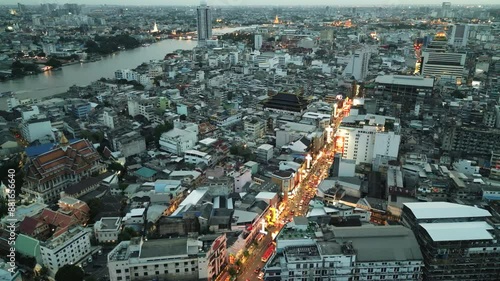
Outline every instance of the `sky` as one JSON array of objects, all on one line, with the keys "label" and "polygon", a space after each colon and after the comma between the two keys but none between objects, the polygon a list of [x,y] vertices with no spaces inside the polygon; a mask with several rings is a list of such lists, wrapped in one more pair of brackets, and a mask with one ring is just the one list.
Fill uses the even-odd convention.
[{"label": "sky", "polygon": [[[324,5],[335,6],[339,5],[344,6],[371,6],[394,5],[409,5],[417,3],[420,5],[439,5],[444,1],[421,0],[417,1],[403,0],[358,0],[354,1],[350,0],[207,0],[208,4],[214,6],[237,5]],[[198,0],[0,0],[0,4],[15,5],[18,3],[30,5],[38,5],[44,3],[56,3],[60,4],[69,3],[73,3],[93,5],[107,4],[112,5],[196,5],[201,2]],[[453,4],[451,5],[470,4],[499,5],[500,1],[496,0],[447,0]]]}]

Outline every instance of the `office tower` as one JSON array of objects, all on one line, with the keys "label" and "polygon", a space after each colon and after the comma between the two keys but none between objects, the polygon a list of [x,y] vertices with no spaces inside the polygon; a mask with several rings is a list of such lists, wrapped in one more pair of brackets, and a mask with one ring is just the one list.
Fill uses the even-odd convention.
[{"label": "office tower", "polygon": [[448,44],[453,46],[454,47],[465,47],[467,46],[470,29],[470,25],[464,24],[457,24],[452,26],[452,29]]},{"label": "office tower", "polygon": [[255,34],[254,39],[254,49],[256,50],[260,50],[262,46],[262,35],[259,34]]},{"label": "office tower", "polygon": [[442,5],[441,13],[441,17],[450,17],[451,11],[451,2],[443,2]]},{"label": "office tower", "polygon": [[359,81],[363,81],[366,77],[368,73],[368,64],[370,57],[370,53],[365,50],[357,50],[352,56],[346,67],[344,71],[343,76],[349,78],[354,77],[355,80]]},{"label": "office tower", "polygon": [[202,0],[200,4],[197,9],[197,21],[198,41],[200,45],[202,45],[206,44],[206,40],[211,39],[212,35],[212,27],[211,10],[209,6],[207,6],[206,0]]},{"label": "office tower", "polygon": [[402,223],[413,231],[418,242],[424,259],[424,272],[423,280],[429,281],[438,280],[499,280],[500,272],[500,255],[499,230],[494,218],[489,211],[477,207],[445,202],[417,202],[415,203],[404,203],[401,219]]}]

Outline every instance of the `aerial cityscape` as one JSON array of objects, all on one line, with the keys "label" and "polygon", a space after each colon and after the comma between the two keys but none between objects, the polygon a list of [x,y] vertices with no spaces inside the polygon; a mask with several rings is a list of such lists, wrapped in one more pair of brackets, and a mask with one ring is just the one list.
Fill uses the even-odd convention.
[{"label": "aerial cityscape", "polygon": [[0,5],[0,281],[227,281],[500,280],[500,3],[493,1],[408,2],[404,1],[254,1],[231,0],[161,1],[48,1],[8,0]]}]

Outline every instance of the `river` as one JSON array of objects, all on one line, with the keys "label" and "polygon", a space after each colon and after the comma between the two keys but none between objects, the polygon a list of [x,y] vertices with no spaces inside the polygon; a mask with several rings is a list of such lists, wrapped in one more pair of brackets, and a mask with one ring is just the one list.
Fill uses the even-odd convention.
[{"label": "river", "polygon": [[[10,80],[0,83],[0,92],[5,92],[10,91],[15,92],[18,99],[35,98],[40,99],[65,92],[73,85],[84,86],[102,77],[109,78],[114,78],[114,72],[119,69],[131,69],[135,68],[144,62],[148,62],[151,60],[163,59],[166,54],[179,50],[188,50],[192,49],[197,45],[197,41],[191,40],[184,40],[168,39],[150,45],[149,47],[140,47],[135,49],[122,51],[105,57],[100,61],[63,66],[61,70],[45,72],[41,74],[28,76],[18,79]],[[214,35],[233,32],[239,30],[252,27],[238,27],[232,28],[213,29]],[[0,110],[7,110],[7,105],[6,98],[0,98]]]}]

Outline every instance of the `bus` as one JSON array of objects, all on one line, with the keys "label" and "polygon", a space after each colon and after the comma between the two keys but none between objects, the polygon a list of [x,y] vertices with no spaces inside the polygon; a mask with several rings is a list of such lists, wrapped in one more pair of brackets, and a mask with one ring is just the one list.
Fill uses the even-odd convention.
[{"label": "bus", "polygon": [[262,262],[267,262],[269,258],[273,255],[275,248],[275,246],[272,242],[271,244],[266,250],[264,254],[261,259]]}]

